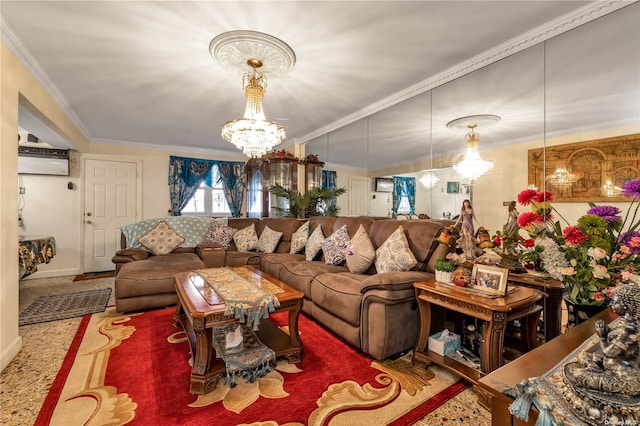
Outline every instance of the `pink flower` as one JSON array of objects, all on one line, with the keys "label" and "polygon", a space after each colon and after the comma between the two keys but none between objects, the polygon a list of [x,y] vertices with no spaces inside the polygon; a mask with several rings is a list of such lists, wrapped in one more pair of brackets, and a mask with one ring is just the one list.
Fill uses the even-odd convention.
[{"label": "pink flower", "polygon": [[593,268],[594,269],[593,273],[593,277],[597,279],[603,279],[608,278],[610,277],[608,271],[607,267],[603,265],[594,265]]},{"label": "pink flower", "polygon": [[604,296],[599,292],[595,292],[597,293],[594,293],[594,300],[598,301],[602,301],[604,300]]},{"label": "pink flower", "polygon": [[569,245],[576,246],[580,245],[588,239],[588,236],[581,231],[576,225],[572,225],[567,227],[563,230],[563,234],[562,236]]},{"label": "pink flower", "polygon": [[560,270],[562,275],[571,276],[575,275],[575,269],[572,267],[565,267]]},{"label": "pink flower", "polygon": [[527,189],[520,192],[517,197],[519,203],[524,206],[530,205],[532,200],[535,201],[534,197],[535,198],[537,194],[537,191],[533,189]]},{"label": "pink flower", "polygon": [[519,215],[517,222],[520,227],[525,228],[528,226],[542,223],[543,221],[542,217],[536,213],[532,212],[524,212]]}]

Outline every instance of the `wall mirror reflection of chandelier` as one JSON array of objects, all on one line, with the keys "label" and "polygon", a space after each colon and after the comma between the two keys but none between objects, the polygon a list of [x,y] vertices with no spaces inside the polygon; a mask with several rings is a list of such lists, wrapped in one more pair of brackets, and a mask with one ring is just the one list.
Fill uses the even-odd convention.
[{"label": "wall mirror reflection of chandelier", "polygon": [[467,116],[455,119],[447,123],[446,127],[450,129],[460,129],[465,130],[470,129],[466,136],[466,151],[463,160],[455,164],[453,168],[458,174],[471,181],[476,180],[493,168],[493,162],[482,158],[479,152],[479,134],[475,129],[480,126],[487,127],[492,126],[500,122],[501,118],[500,116],[488,114]]},{"label": "wall mirror reflection of chandelier", "polygon": [[555,172],[547,177],[547,180],[551,186],[557,189],[564,189],[568,188],[572,186],[575,180],[575,174],[571,173],[564,167],[557,167]]}]

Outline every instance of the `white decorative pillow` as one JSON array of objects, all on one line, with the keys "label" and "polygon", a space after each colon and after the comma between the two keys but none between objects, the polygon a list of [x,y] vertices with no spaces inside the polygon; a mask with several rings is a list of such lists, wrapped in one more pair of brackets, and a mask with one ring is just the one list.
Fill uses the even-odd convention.
[{"label": "white decorative pillow", "polygon": [[376,252],[368,234],[363,225],[360,225],[356,233],[350,241],[346,253],[346,263],[351,273],[362,274],[367,272],[374,260]]},{"label": "white decorative pillow", "polygon": [[307,241],[306,246],[305,252],[307,261],[313,261],[316,256],[321,250],[324,239],[324,235],[322,231],[321,225],[318,226],[313,232]]},{"label": "white decorative pillow", "polygon": [[255,229],[255,225],[252,224],[240,230],[239,230],[233,235],[233,239],[237,249],[237,251],[242,252],[252,251],[256,249],[258,242],[258,237]]},{"label": "white decorative pillow", "polygon": [[401,224],[376,251],[375,265],[377,273],[392,272],[397,272],[408,271],[417,264],[417,260],[411,251],[402,226]]},{"label": "white decorative pillow", "polygon": [[322,244],[322,250],[324,254],[326,264],[335,265],[339,265],[345,261],[345,253],[349,243],[349,236],[347,228],[347,225],[344,225],[324,240]]},{"label": "white decorative pillow", "polygon": [[283,234],[282,232],[274,231],[266,225],[260,236],[257,245],[257,251],[265,253],[273,253],[275,250]]},{"label": "white decorative pillow", "polygon": [[209,230],[203,241],[203,242],[208,243],[216,243],[222,245],[226,249],[230,244],[237,229],[227,226],[221,225],[217,222],[212,222]]},{"label": "white decorative pillow", "polygon": [[172,228],[163,220],[161,220],[152,228],[146,233],[140,237],[138,241],[156,255],[167,255],[180,246],[185,240],[185,239]]},{"label": "white decorative pillow", "polygon": [[307,221],[296,230],[292,235],[290,252],[291,254],[300,253],[304,250],[306,244],[309,236],[309,221]]}]

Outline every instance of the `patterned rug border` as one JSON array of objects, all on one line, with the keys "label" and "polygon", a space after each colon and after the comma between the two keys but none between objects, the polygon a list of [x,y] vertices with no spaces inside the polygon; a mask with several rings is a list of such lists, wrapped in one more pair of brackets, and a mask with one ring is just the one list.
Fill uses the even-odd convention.
[{"label": "patterned rug border", "polygon": [[19,326],[23,326],[65,319],[73,318],[104,311],[107,306],[112,289],[110,288],[105,288],[71,293],[48,295],[39,297],[35,300],[23,311],[19,314]]}]

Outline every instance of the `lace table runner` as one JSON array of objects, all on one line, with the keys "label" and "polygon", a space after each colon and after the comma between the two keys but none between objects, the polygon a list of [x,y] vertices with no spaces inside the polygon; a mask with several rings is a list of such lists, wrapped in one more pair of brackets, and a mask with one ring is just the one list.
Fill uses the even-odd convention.
[{"label": "lace table runner", "polygon": [[233,316],[241,322],[246,324],[254,330],[258,330],[260,319],[269,317],[269,312],[272,312],[281,305],[275,295],[284,291],[274,284],[262,279],[257,279],[251,271],[244,269],[233,270],[227,267],[221,268],[210,268],[193,271],[204,279],[208,287],[216,293],[225,304],[225,315]]}]

